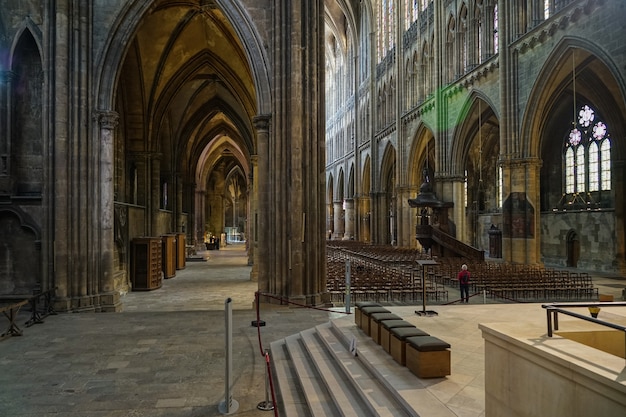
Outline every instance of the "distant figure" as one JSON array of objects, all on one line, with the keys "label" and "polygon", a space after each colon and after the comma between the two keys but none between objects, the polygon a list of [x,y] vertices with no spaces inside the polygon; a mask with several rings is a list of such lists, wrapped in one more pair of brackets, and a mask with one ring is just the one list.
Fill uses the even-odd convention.
[{"label": "distant figure", "polygon": [[469,302],[469,293],[470,273],[466,264],[463,264],[459,273],[457,277],[460,285],[461,301]]}]

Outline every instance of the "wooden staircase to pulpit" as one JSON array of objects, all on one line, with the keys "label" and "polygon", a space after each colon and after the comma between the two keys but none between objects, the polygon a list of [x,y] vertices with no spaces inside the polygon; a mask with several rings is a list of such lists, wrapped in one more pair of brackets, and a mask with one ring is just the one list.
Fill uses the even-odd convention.
[{"label": "wooden staircase to pulpit", "polygon": [[431,255],[442,257],[461,257],[478,261],[484,261],[484,251],[470,246],[459,240],[437,227],[427,224],[418,224],[416,228],[416,239],[420,241],[429,240],[431,245]]}]

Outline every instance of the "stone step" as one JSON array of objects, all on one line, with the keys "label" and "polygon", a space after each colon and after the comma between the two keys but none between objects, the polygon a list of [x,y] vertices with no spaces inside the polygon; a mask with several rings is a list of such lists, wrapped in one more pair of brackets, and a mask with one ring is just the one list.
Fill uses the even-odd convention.
[{"label": "stone step", "polygon": [[[433,387],[434,380],[422,380],[414,375],[409,369],[396,363],[388,353],[360,330],[352,320],[339,319],[312,328],[273,343],[271,347],[278,407],[282,416],[382,416],[387,417],[406,416],[453,417],[457,416],[428,388]],[[356,347],[357,357],[350,352],[351,345]]]},{"label": "stone step", "polygon": [[[332,397],[323,383],[323,376],[320,375],[314,363],[310,358],[309,354],[301,342],[302,338],[300,333],[285,338],[285,344],[290,364],[294,371],[297,379],[291,382],[298,384],[303,398],[309,412],[312,417],[324,417],[341,416],[340,410],[336,406]],[[286,411],[285,409],[285,415],[290,416]],[[300,415],[295,413],[294,417]]]},{"label": "stone step", "polygon": [[353,389],[357,390],[364,403],[368,405],[371,415],[388,417],[403,416],[416,416],[412,411],[399,402],[395,393],[389,391],[382,381],[373,374],[369,368],[359,357],[355,357],[350,351],[349,342],[342,333],[338,332],[330,322],[316,327],[317,335],[324,343],[326,348],[332,355],[334,359],[334,367],[340,370],[348,377]]},{"label": "stone step", "polygon": [[318,382],[325,386],[338,410],[341,416],[349,417],[376,416],[376,414],[359,388],[342,370],[341,366],[319,337],[318,328],[313,328],[300,333],[302,344],[309,354],[309,359],[316,368],[320,377]]},{"label": "stone step", "polygon": [[311,416],[299,382],[295,367],[292,366],[288,353],[285,339],[281,339],[270,344],[272,371],[273,381],[275,381],[275,388],[276,402],[280,404],[280,408],[285,416],[300,416],[309,417]]},{"label": "stone step", "polygon": [[433,384],[433,380],[423,380],[414,375],[409,369],[399,364],[379,345],[357,327],[351,320],[334,320],[329,323],[335,332],[344,338],[343,344],[355,343],[359,360],[375,377],[396,400],[402,404],[405,410],[412,416],[447,417],[456,417],[457,415],[450,409],[428,389]]}]

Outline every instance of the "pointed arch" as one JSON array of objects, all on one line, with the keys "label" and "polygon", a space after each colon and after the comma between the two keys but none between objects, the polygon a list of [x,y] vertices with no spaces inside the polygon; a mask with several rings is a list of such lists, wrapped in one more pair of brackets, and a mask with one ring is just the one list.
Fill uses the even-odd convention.
[{"label": "pointed arch", "polygon": [[13,190],[3,190],[22,195],[40,196],[43,192],[44,171],[44,107],[43,103],[44,93],[44,81],[43,60],[40,46],[27,22],[15,39],[11,61],[11,70],[14,75],[11,91],[10,105],[13,116],[11,122],[11,136],[8,141],[0,143],[0,175],[10,175],[14,183]]},{"label": "pointed arch", "polygon": [[354,164],[353,162],[350,166],[348,177],[347,188],[347,193],[346,198],[350,199],[354,198],[355,194],[355,171]]},{"label": "pointed arch", "polygon": [[328,176],[327,181],[327,194],[326,196],[327,200],[327,204],[331,204],[332,205],[334,193],[334,178],[332,173],[331,172]]},{"label": "pointed arch", "polygon": [[[155,1],[132,0],[126,3],[113,26],[111,35],[107,37],[107,42],[101,53],[96,59],[96,73],[93,94],[96,98],[97,108],[108,110],[115,108],[114,97],[119,76],[122,71],[122,64],[137,28],[144,17],[152,8]],[[271,86],[271,71],[268,66],[269,58],[262,38],[244,7],[238,2],[222,0],[214,0],[231,23],[233,28],[240,38],[254,81],[256,97],[257,114],[264,115],[271,114],[272,103]],[[126,48],[119,47],[124,44]]]},{"label": "pointed arch", "polygon": [[418,127],[411,143],[411,147],[409,152],[408,169],[409,170],[408,177],[409,186],[419,187],[423,181],[424,167],[428,170],[431,180],[435,180],[433,174],[436,170],[436,161],[434,135],[432,131],[422,122]]},{"label": "pointed arch", "polygon": [[341,201],[346,198],[345,191],[345,178],[343,169],[342,167],[339,171],[337,178],[337,184],[336,188],[335,201]]},{"label": "pointed arch", "polygon": [[[463,175],[467,167],[467,160],[474,142],[478,135],[478,127],[479,121],[482,122],[483,128],[488,122],[491,129],[489,132],[492,142],[490,146],[495,147],[495,156],[498,157],[499,141],[499,132],[494,132],[493,128],[499,129],[497,108],[489,97],[480,91],[474,90],[467,98],[463,105],[455,123],[455,127],[453,135],[454,139],[451,151],[452,159],[452,167],[454,175]],[[485,147],[489,146],[485,143]]]},{"label": "pointed arch", "polygon": [[[572,112],[574,98],[572,92],[574,74],[572,68],[576,70],[576,91],[577,99],[584,98],[593,103],[602,111],[607,123],[617,137],[626,137],[626,123],[623,117],[626,112],[626,82],[613,59],[604,52],[585,39],[567,36],[560,41],[542,67],[530,93],[527,106],[521,122],[520,137],[529,139],[521,150],[526,157],[537,157],[542,153],[543,141],[552,139],[547,126],[550,116],[560,112],[566,114]],[[621,160],[626,157],[626,146],[621,143],[615,145],[614,150]]]}]

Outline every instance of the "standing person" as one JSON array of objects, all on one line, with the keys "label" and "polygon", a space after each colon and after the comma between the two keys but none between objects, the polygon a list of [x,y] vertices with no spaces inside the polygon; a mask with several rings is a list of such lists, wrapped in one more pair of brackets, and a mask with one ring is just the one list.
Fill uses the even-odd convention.
[{"label": "standing person", "polygon": [[457,276],[460,286],[461,297],[462,303],[464,300],[467,304],[469,301],[469,292],[470,272],[466,269],[468,269],[466,264],[463,264],[460,271]]}]

